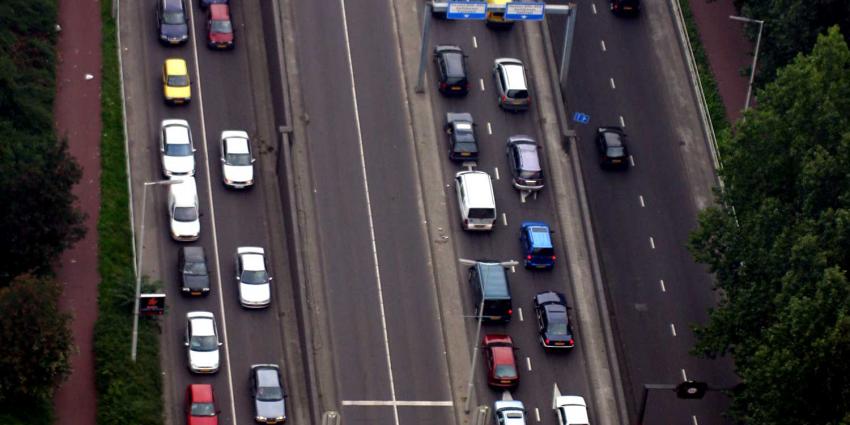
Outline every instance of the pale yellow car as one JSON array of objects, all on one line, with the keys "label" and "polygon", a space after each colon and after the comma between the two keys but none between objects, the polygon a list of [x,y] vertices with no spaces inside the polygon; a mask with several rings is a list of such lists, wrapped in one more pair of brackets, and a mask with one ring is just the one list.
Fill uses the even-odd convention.
[{"label": "pale yellow car", "polygon": [[184,104],[189,102],[191,98],[190,78],[186,61],[179,58],[167,58],[164,63],[162,69],[163,94],[166,102],[172,104]]}]

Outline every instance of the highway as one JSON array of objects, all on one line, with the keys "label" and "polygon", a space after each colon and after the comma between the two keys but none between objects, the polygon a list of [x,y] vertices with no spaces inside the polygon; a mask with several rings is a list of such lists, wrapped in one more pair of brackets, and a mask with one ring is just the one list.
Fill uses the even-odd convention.
[{"label": "highway", "polygon": [[[274,171],[275,160],[271,142],[274,129],[267,111],[270,107],[261,26],[243,24],[260,21],[257,5],[247,2],[234,2],[232,13],[237,30],[236,49],[229,52],[209,51],[205,45],[206,17],[195,2],[186,1],[191,10],[192,32],[189,43],[179,47],[164,47],[158,43],[152,2],[120,2],[120,33],[131,181],[136,228],[142,215],[146,217],[143,273],[155,281],[161,281],[168,298],[168,310],[162,322],[162,352],[167,424],[182,424],[184,393],[188,383],[213,383],[220,410],[220,424],[253,423],[253,409],[248,387],[249,365],[256,363],[275,363],[280,364],[288,397],[288,415],[296,423],[308,423],[305,382],[298,352],[285,352],[285,339],[294,337],[297,324],[292,321],[293,310],[284,233],[276,204],[277,184]],[[167,188],[149,186],[147,208],[141,212],[142,182],[162,179],[157,145],[159,122],[167,118],[187,119],[190,123],[197,151],[195,155],[201,214],[201,236],[199,241],[188,244],[204,246],[211,273],[212,294],[204,299],[183,298],[178,292],[177,251],[180,244],[170,240],[166,210]],[[253,311],[240,308],[235,282],[234,257],[236,246],[258,245],[266,249],[273,275],[272,306],[268,309]],[[195,310],[211,311],[215,314],[222,343],[220,372],[210,376],[191,375],[187,369],[186,349],[183,345],[186,312]],[[244,129],[251,135],[255,156],[256,185],[247,191],[231,191],[223,188],[219,158],[219,134],[224,129]],[[167,106],[163,103],[160,70],[165,57],[179,57],[188,60],[192,80],[192,102],[187,106]]]}]

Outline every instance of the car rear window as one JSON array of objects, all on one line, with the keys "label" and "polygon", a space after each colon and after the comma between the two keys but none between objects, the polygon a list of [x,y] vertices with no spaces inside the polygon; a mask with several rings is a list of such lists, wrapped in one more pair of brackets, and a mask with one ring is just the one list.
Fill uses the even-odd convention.
[{"label": "car rear window", "polygon": [[532,254],[535,255],[548,256],[552,256],[553,254],[553,248],[536,248],[532,250]]},{"label": "car rear window", "polygon": [[513,378],[517,376],[516,368],[512,365],[497,365],[494,372],[496,378]]},{"label": "car rear window", "polygon": [[476,219],[494,219],[496,215],[494,209],[490,208],[470,208],[469,212],[468,214],[469,218]]},{"label": "car rear window", "polygon": [[167,77],[167,85],[174,87],[184,87],[189,85],[189,81],[187,76],[183,75],[172,75]]},{"label": "car rear window", "polygon": [[526,90],[508,90],[506,95],[510,98],[515,99],[525,99],[529,97],[528,91]]},{"label": "car rear window", "polygon": [[613,147],[608,147],[606,151],[606,155],[609,157],[613,158],[622,157],[624,156],[624,148],[621,146],[617,146]]}]

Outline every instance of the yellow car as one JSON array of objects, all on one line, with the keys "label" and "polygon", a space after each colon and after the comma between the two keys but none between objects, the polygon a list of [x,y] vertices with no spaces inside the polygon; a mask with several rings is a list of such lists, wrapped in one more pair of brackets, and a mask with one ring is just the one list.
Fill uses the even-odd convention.
[{"label": "yellow car", "polygon": [[163,92],[166,103],[181,104],[188,103],[191,98],[190,78],[189,77],[187,64],[185,60],[177,58],[169,58],[164,61],[162,72]]}]

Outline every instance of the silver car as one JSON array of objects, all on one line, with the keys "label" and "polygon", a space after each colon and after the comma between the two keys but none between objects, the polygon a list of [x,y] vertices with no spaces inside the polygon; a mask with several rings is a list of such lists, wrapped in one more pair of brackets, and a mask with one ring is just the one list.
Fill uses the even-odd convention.
[{"label": "silver car", "polygon": [[219,348],[222,344],[219,340],[216,323],[212,312],[196,311],[187,313],[187,321],[184,344],[187,348],[187,352],[189,367],[190,371],[194,373],[214,373],[218,371],[219,367]]},{"label": "silver car", "polygon": [[281,380],[279,368],[276,364],[256,364],[251,366],[250,383],[255,412],[255,421],[268,424],[281,424],[286,421],[285,394]]},{"label": "silver car", "polygon": [[160,142],[160,149],[162,169],[163,175],[167,177],[174,176],[194,176],[195,172],[195,162],[194,153],[196,150],[194,147],[190,128],[187,121],[178,119],[169,119],[161,121]]},{"label": "silver car", "polygon": [[228,130],[222,132],[220,141],[221,149],[221,158],[223,182],[228,187],[240,189],[249,187],[254,184],[254,165],[255,159],[253,156],[249,137],[247,132],[239,130]]},{"label": "silver car", "polygon": [[264,249],[259,247],[238,247],[235,260],[236,278],[238,286],[240,304],[247,308],[264,308],[269,306],[271,294],[270,289],[270,283],[272,279],[269,275],[265,257]]}]

